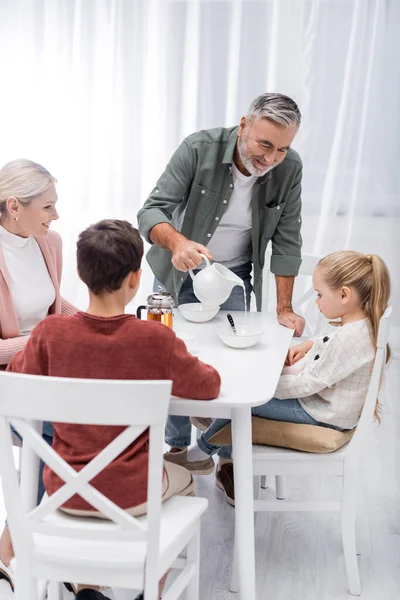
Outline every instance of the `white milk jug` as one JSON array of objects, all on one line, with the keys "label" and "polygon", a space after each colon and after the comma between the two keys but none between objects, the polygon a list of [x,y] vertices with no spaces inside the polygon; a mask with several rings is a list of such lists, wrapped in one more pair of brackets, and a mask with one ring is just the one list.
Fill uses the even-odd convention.
[{"label": "white milk jug", "polygon": [[191,269],[188,270],[193,281],[193,287],[194,293],[201,303],[208,305],[222,305],[229,297],[233,287],[238,285],[244,289],[243,280],[226,267],[218,263],[214,263],[211,265],[208,259],[205,255],[201,254],[207,266],[195,275]]}]

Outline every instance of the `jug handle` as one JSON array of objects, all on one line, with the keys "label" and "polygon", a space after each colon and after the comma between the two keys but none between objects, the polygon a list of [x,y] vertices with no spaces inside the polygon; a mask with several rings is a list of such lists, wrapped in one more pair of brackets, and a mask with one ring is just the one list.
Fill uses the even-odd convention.
[{"label": "jug handle", "polygon": [[[206,263],[207,268],[209,265],[210,267],[210,262],[206,255],[199,253],[203,258]],[[189,273],[193,281],[195,278],[195,276],[192,269],[189,269]]]}]

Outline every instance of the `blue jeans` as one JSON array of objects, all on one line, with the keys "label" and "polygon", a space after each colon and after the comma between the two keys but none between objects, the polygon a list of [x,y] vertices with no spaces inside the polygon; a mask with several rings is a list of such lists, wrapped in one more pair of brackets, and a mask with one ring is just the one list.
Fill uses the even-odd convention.
[{"label": "blue jeans", "polygon": [[[191,425],[189,417],[175,416],[169,416],[167,420],[165,431],[165,440],[168,445],[172,447],[180,447],[185,448],[189,446],[191,441]],[[245,285],[245,289],[247,305],[249,311],[252,288],[251,279],[252,262],[240,266],[231,268],[231,270],[242,279]],[[233,311],[240,310],[244,311],[245,306],[243,294],[243,289],[236,285],[232,290],[230,297],[221,306],[221,310],[231,310]],[[179,304],[199,302],[193,291],[193,283],[190,275],[182,285],[179,295]],[[223,456],[223,449],[218,455]],[[199,270],[194,271],[195,275]]]},{"label": "blue jeans", "polygon": [[[302,424],[306,424],[322,426],[335,429],[340,429],[336,427],[316,421],[306,412],[297,399],[289,399],[281,400],[273,397],[270,401],[263,405],[252,408],[252,415],[267,419]],[[202,435],[198,440],[198,445],[206,454],[211,455],[217,452],[221,456],[227,458],[231,458],[232,446],[219,446],[212,444],[208,441],[212,436],[231,421],[227,419],[216,419],[208,429]]]},{"label": "blue jeans", "polygon": [[[42,460],[40,460],[39,471],[38,491],[37,498],[37,504],[39,504],[45,492],[45,489],[43,481],[43,476],[44,464]],[[43,422],[43,426],[42,435],[43,438],[51,447],[53,439],[53,428],[52,423],[48,422]],[[12,428],[14,434],[22,441],[23,441],[19,433]]]}]

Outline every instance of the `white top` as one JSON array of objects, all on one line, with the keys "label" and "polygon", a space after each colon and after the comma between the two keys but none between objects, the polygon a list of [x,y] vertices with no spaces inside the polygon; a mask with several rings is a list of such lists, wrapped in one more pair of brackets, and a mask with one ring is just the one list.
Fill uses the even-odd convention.
[{"label": "white top", "polygon": [[365,399],[371,376],[375,352],[371,339],[369,321],[365,319],[341,326],[328,325],[325,331],[317,336],[310,351],[306,355],[303,370],[296,374],[281,374],[275,396],[280,399],[297,398],[306,412],[319,422],[333,425],[343,429],[351,429],[357,425]]},{"label": "white top", "polygon": [[230,268],[244,264],[251,260],[252,252],[252,189],[257,178],[255,175],[246,176],[241,173],[234,163],[232,164],[233,190],[225,212],[221,218],[220,222],[216,230],[207,246],[212,254],[215,261],[221,263]]},{"label": "white top", "polygon": [[9,275],[10,283],[10,290],[19,325],[21,336],[29,335],[32,330],[48,313],[50,306],[54,303],[56,294],[42,253],[34,237],[23,238],[9,232],[0,225],[0,243]]}]

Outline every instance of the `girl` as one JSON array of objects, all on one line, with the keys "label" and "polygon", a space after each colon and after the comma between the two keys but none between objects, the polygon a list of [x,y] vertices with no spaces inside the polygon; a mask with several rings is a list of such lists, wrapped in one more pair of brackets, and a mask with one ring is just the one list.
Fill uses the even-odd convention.
[{"label": "girl", "polygon": [[[74,314],[77,310],[60,296],[60,285],[62,265],[62,246],[60,237],[57,233],[50,231],[51,222],[59,218],[56,208],[57,196],[55,185],[56,179],[42,166],[30,160],[18,159],[7,164],[0,169],[0,307],[0,369],[4,370],[15,354],[24,348],[32,330],[47,314]],[[1,536],[0,543],[0,578],[5,576],[13,587],[13,573],[9,566],[13,555],[9,531],[6,526]],[[43,436],[51,445],[53,431],[50,423],[44,423]],[[44,492],[44,487],[40,476],[38,495],[39,502]]]},{"label": "girl", "polygon": [[[321,259],[313,273],[313,284],[317,294],[316,304],[326,319],[338,321],[328,324],[324,331],[313,338],[289,349],[286,360],[286,365],[279,380],[274,398],[262,406],[253,408],[252,415],[273,420],[322,426],[342,430],[354,428],[358,422],[368,387],[376,348],[379,321],[387,307],[390,295],[390,279],[388,270],[384,262],[379,256],[350,251],[337,251]],[[188,451],[188,461],[199,461],[215,453],[219,448],[208,440],[229,421],[218,418],[199,439],[197,445]],[[233,465],[225,460],[220,462],[216,474],[217,484],[224,492],[228,502],[234,505]],[[379,422],[379,405],[377,401],[375,416]],[[230,455],[231,447],[225,447],[224,455]],[[387,361],[391,355],[388,347]]]}]

